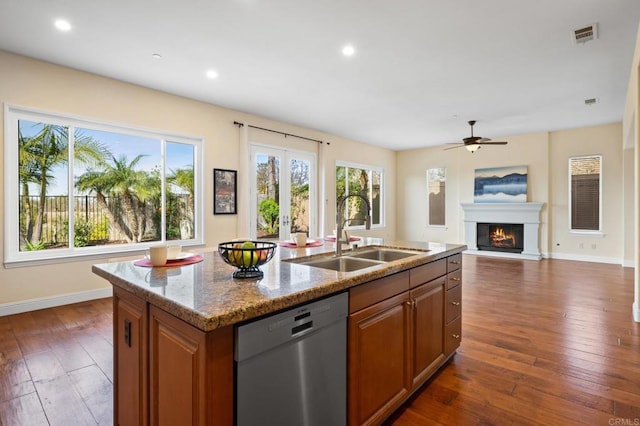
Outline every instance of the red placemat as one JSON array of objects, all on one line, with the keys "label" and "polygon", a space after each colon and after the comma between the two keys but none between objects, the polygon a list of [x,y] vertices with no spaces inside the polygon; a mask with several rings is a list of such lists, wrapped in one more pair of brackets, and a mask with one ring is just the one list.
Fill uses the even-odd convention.
[{"label": "red placemat", "polygon": [[[309,239],[311,240],[307,240],[307,243],[305,247],[315,247],[322,246],[323,242],[320,240],[315,240]],[[284,241],[280,242],[281,247],[294,248],[300,248],[294,243],[290,241]]]},{"label": "red placemat", "polygon": [[[168,260],[166,264],[157,267],[163,267],[180,266],[192,264],[197,263],[203,260],[203,256],[197,254],[184,259],[174,260]],[[133,262],[137,266],[148,267],[155,267],[149,260],[145,258]]]},{"label": "red placemat", "polygon": [[[324,239],[325,241],[334,242],[336,241],[336,237],[334,236],[328,236],[324,237]],[[351,236],[349,239],[350,242],[357,241],[358,241],[362,238],[359,237]]]}]

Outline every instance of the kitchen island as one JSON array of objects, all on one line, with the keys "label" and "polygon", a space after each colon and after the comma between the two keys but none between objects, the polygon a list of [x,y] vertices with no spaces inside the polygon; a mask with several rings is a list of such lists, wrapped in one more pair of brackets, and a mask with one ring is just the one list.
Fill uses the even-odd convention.
[{"label": "kitchen island", "polygon": [[[187,266],[146,268],[134,265],[133,260],[94,265],[93,271],[114,285],[114,401],[116,424],[234,424],[234,326],[291,307],[345,291],[349,291],[349,323],[348,364],[349,392],[348,415],[350,424],[375,423],[387,416],[452,355],[460,339],[461,252],[467,247],[460,245],[413,242],[391,242],[383,246],[417,251],[417,255],[352,272],[340,272],[303,265],[298,262],[332,251],[333,244],[307,249],[278,248],[276,256],[262,268],[264,278],[241,280],[231,278],[234,268],[224,263],[216,250],[202,251],[204,261]],[[378,374],[386,382],[375,385],[376,394],[360,398],[374,384],[368,370],[388,361],[390,357],[398,357],[400,370]],[[400,348],[393,347],[394,352],[385,355],[386,344],[373,354],[365,352],[382,331],[398,337]],[[390,325],[390,330],[368,328],[376,316],[376,325]],[[421,337],[423,326],[429,337],[428,341]],[[395,369],[399,366],[395,359],[390,359]]]}]

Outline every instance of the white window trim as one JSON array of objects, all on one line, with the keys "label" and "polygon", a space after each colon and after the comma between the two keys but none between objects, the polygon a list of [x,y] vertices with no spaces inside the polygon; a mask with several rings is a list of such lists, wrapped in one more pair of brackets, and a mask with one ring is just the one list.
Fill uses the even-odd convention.
[{"label": "white window trim", "polygon": [[[568,231],[570,235],[589,237],[596,237],[601,238],[605,236],[605,233],[603,229],[603,189],[604,185],[603,166],[603,154],[592,154],[590,155],[578,155],[569,157],[567,165],[568,177],[568,207],[567,211],[568,217]],[[599,200],[599,219],[598,230],[575,230],[571,228],[572,220],[571,212],[572,210],[571,206],[572,200],[572,185],[571,162],[573,159],[586,158],[590,158],[593,157],[600,157]]]},{"label": "white window trim", "polygon": [[[367,165],[365,164],[336,160],[336,164],[334,168],[334,175],[335,173],[335,168],[342,166],[343,167],[364,169],[381,173],[381,180],[380,187],[381,185],[380,204],[380,224],[371,224],[371,229],[378,229],[385,228],[386,224],[386,197],[385,172],[383,167]],[[347,223],[344,228],[350,230],[366,230],[366,225],[360,225],[352,226]],[[335,187],[337,189],[337,181]],[[334,196],[336,192],[334,189]]]},{"label": "white window trim", "polygon": [[[109,246],[99,246],[20,252],[19,247],[18,212],[19,187],[18,182],[18,158],[19,148],[17,143],[18,127],[18,120],[27,120],[74,127],[88,127],[93,129],[159,139],[163,141],[186,143],[194,146],[194,174],[195,186],[194,214],[195,238],[187,240],[171,240],[172,243],[187,245],[202,245],[204,241],[204,191],[203,176],[204,138],[185,135],[151,129],[136,127],[89,118],[19,106],[5,103],[4,108],[4,237],[4,267],[14,267],[102,258],[116,254],[132,254],[162,242],[158,241],[146,243],[124,244]],[[73,187],[73,166],[69,166],[69,187]],[[164,142],[163,145],[163,159],[164,163]],[[164,239],[164,229],[162,233]]]}]

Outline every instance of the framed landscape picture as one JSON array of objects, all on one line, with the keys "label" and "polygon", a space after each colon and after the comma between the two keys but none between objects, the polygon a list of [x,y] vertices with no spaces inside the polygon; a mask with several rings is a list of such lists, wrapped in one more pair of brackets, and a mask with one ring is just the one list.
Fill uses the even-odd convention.
[{"label": "framed landscape picture", "polygon": [[477,169],[475,170],[474,193],[474,203],[515,203],[527,201],[527,166],[512,166],[510,167],[504,167]]},{"label": "framed landscape picture", "polygon": [[237,214],[237,171],[233,170],[219,169],[214,169],[213,184],[214,182],[214,214]]}]

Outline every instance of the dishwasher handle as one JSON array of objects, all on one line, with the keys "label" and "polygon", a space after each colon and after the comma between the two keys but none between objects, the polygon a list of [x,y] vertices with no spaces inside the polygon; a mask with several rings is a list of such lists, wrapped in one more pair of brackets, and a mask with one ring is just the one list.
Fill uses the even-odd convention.
[{"label": "dishwasher handle", "polygon": [[313,322],[312,320],[305,323],[292,327],[291,332],[291,336],[295,338],[303,334],[308,331],[310,331],[313,327]]}]

